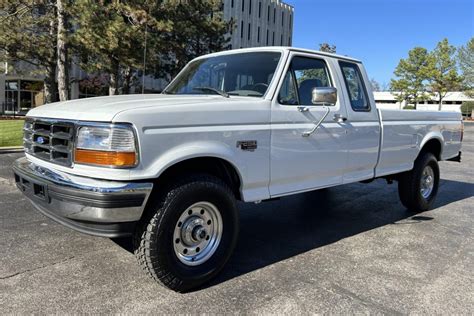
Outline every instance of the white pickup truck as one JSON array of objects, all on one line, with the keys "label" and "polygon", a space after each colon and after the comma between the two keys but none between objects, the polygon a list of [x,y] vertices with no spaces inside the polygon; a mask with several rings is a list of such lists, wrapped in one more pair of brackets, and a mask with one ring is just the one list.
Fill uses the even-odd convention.
[{"label": "white pickup truck", "polygon": [[362,62],[348,57],[288,47],[267,47],[227,51],[199,57],[189,63],[161,94],[101,97],[49,104],[33,109],[28,113],[24,127],[25,157],[17,160],[13,168],[18,187],[39,211],[64,225],[82,232],[105,237],[133,236],[135,252],[139,262],[153,279],[176,291],[186,291],[203,284],[218,273],[231,255],[238,236],[239,216],[235,201],[256,202],[348,183],[384,178],[398,181],[399,195],[404,206],[413,211],[425,211],[431,206],[437,194],[440,174],[438,164],[440,160],[460,160],[463,129],[460,113],[378,110]]}]

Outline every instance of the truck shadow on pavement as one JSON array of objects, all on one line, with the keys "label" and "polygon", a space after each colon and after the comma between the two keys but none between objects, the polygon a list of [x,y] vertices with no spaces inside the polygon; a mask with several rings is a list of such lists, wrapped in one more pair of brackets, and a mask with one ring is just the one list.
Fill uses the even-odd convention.
[{"label": "truck shadow on pavement", "polygon": [[[318,191],[301,194],[296,196],[283,198],[279,201],[265,202],[259,205],[242,205],[241,210],[241,225],[239,241],[233,255],[224,269],[218,277],[206,286],[209,287],[250,272],[254,271],[300,254],[376,228],[392,224],[415,224],[432,220],[431,216],[413,213],[406,210],[398,200],[397,185],[387,186],[381,179],[368,185],[354,184]],[[474,196],[474,184],[447,180],[441,180],[439,194],[433,207],[434,211],[442,206]]]},{"label": "truck shadow on pavement", "polygon": [[[225,268],[215,279],[198,290],[207,288],[278,262],[358,234],[387,225],[396,224],[410,225],[432,220],[431,216],[409,212],[403,207],[398,198],[397,185],[387,186],[384,181],[378,180],[368,184],[351,184],[282,198],[276,201],[264,202],[256,205],[252,203],[239,203],[241,217],[239,241],[233,254]],[[458,201],[474,196],[474,184],[448,180],[441,180],[439,192],[433,210]],[[119,239],[113,241],[132,253],[130,240]]]}]

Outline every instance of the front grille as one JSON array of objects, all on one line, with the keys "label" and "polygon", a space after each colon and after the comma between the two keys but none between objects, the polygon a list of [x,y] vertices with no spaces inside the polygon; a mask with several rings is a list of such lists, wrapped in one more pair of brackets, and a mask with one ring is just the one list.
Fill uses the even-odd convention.
[{"label": "front grille", "polygon": [[65,166],[72,166],[72,156],[74,144],[74,123],[53,120],[31,119],[26,119],[24,127],[24,144],[25,152],[40,159],[48,161]]}]

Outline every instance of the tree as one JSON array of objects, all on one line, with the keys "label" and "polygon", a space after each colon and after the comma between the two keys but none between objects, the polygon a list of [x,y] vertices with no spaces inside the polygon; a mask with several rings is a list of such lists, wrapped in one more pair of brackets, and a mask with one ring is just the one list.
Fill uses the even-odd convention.
[{"label": "tree", "polygon": [[383,82],[381,86],[381,91],[389,91],[391,90],[391,86],[390,83],[384,82]]},{"label": "tree", "polygon": [[[46,102],[54,101],[58,93],[61,100],[68,99],[69,77],[68,79],[69,56],[73,56],[82,69],[94,75],[108,78],[109,94],[128,93],[131,87],[140,75],[145,76],[147,72],[157,77],[165,75],[169,78],[175,75],[188,61],[197,56],[223,49],[228,41],[225,36],[233,23],[223,21],[222,4],[220,0],[197,1],[181,0],[156,1],[150,0],[101,0],[97,1],[81,0],[18,0],[7,2],[0,10],[0,54],[7,56],[10,63],[20,61],[36,66],[45,74]],[[152,65],[149,69],[145,69],[147,64]]]},{"label": "tree", "polygon": [[25,63],[33,66],[37,68],[39,73],[45,76],[44,83],[45,101],[49,103],[57,100],[56,70],[57,68],[57,37],[56,12],[55,2],[52,0],[39,0],[35,1],[21,0],[15,1],[8,1],[2,4],[0,19],[0,50],[4,52],[10,63]]},{"label": "tree", "polygon": [[149,22],[151,27],[153,22],[148,13],[158,4],[154,2],[149,5],[132,1],[125,2],[119,1],[99,1],[77,0],[71,12],[76,29],[72,37],[75,51],[80,57],[80,65],[82,69],[92,73],[104,73],[108,75],[109,95],[119,94],[120,75],[123,70],[129,68],[136,69],[141,67],[143,58],[143,44],[145,40],[145,25]]},{"label": "tree", "polygon": [[436,48],[431,52],[429,57],[430,69],[429,79],[432,92],[437,93],[439,105],[438,110],[440,111],[442,107],[442,101],[449,91],[455,91],[459,89],[462,81],[462,78],[458,75],[456,67],[456,62],[454,57],[456,52],[456,48],[449,44],[448,40],[445,38],[437,44]]},{"label": "tree", "polygon": [[461,109],[462,116],[463,115],[468,117],[472,117],[472,114],[474,110],[474,101],[467,101],[462,103],[460,110]]},{"label": "tree", "polygon": [[325,52],[332,53],[336,53],[336,46],[325,42],[320,44],[319,45],[319,50]]},{"label": "tree", "polygon": [[232,20],[227,22],[223,19],[222,6],[222,0],[193,1],[169,0],[158,14],[164,14],[167,20],[173,22],[173,30],[165,34],[164,40],[167,44],[168,48],[164,54],[161,54],[161,70],[157,74],[158,76],[167,75],[168,79],[175,76],[191,59],[204,54],[222,50],[226,47],[229,39],[225,37],[233,26]]},{"label": "tree", "polygon": [[165,75],[169,80],[192,59],[203,54],[223,49],[227,43],[225,36],[231,25],[224,21],[222,15],[222,4],[221,0],[197,1],[171,0],[165,1],[105,1],[91,2],[87,0],[78,0],[74,2],[73,21],[77,27],[73,37],[74,46],[77,55],[81,56],[81,68],[92,73],[103,73],[108,75],[109,81],[109,94],[126,93],[130,90],[131,85],[139,75],[143,76],[149,74],[161,78]]},{"label": "tree", "polygon": [[395,76],[399,79],[391,79],[391,90],[399,93],[393,93],[399,103],[400,102],[406,101],[413,104],[415,109],[416,109],[418,102],[430,99],[430,95],[427,91],[427,84],[432,66],[430,63],[430,57],[428,51],[424,48],[420,47],[416,47],[408,52],[408,59],[401,59],[394,72]]},{"label": "tree", "polygon": [[371,80],[370,78],[370,83],[373,91],[381,91],[381,87],[379,83],[373,78]]},{"label": "tree", "polygon": [[58,87],[59,101],[65,101],[69,99],[69,76],[68,71],[69,65],[67,55],[68,55],[67,32],[67,27],[65,7],[63,1],[64,0],[56,0],[57,36],[57,71]]},{"label": "tree", "polygon": [[459,66],[462,72],[463,78],[463,83],[465,87],[466,93],[472,97],[474,97],[474,37],[469,40],[469,41],[465,46],[461,46],[458,51],[458,60]]}]

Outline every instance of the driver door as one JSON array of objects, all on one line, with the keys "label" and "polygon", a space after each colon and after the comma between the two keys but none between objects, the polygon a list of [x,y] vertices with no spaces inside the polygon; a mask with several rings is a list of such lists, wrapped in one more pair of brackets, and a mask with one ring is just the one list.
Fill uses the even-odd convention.
[{"label": "driver door", "polygon": [[[279,84],[278,95],[273,101],[271,119],[272,126],[271,149],[271,175],[269,191],[272,197],[319,188],[342,184],[347,157],[346,135],[346,123],[337,118],[345,119],[347,115],[346,110],[343,105],[342,88],[330,59],[309,54],[291,53],[291,62],[287,65],[286,74]],[[311,104],[312,90],[316,87],[335,87],[338,91],[337,103],[327,106],[315,105]],[[328,114],[317,130],[306,138],[303,134],[313,129],[326,113]]]}]

